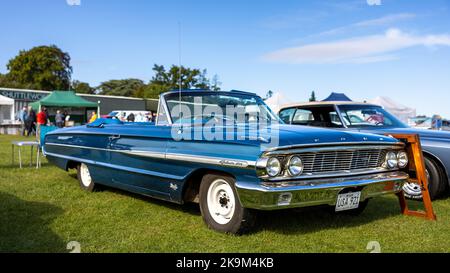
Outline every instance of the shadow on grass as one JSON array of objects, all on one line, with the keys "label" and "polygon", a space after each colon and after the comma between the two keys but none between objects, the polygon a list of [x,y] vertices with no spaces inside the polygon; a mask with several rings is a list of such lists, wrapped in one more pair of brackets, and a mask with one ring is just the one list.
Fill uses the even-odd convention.
[{"label": "shadow on grass", "polygon": [[25,253],[58,252],[66,252],[66,243],[55,233],[49,227],[55,218],[62,214],[63,210],[59,207],[45,203],[24,201],[12,195],[0,191],[0,252],[4,253],[7,252],[12,253],[16,252]]},{"label": "shadow on grass", "polygon": [[[338,215],[330,211],[329,207],[316,207],[296,209],[291,209],[275,211],[256,211],[257,221],[255,228],[250,232],[252,234],[267,230],[273,231],[284,234],[302,234],[316,232],[325,229],[333,229],[358,226],[370,223],[377,220],[393,217],[400,215],[400,208],[397,198],[381,197],[371,200],[365,211],[360,216]],[[199,222],[201,215],[199,205],[194,203],[188,203],[181,205],[129,192],[119,189],[103,186],[104,190],[131,198],[135,198],[164,208],[182,211],[191,215],[199,217]],[[76,179],[76,174],[71,175]]]},{"label": "shadow on grass", "polygon": [[[384,219],[401,215],[398,199],[394,195],[390,196],[380,197],[370,200],[369,204],[365,211],[359,216],[354,216],[339,214],[330,211],[330,207],[316,207],[270,211],[256,211],[257,219],[257,223],[251,233],[256,233],[267,230],[285,234],[302,234],[316,232],[325,229],[335,229],[365,225],[374,221]],[[106,186],[102,186],[103,190],[131,198],[133,198],[156,205],[163,208],[174,210],[178,210],[191,215],[199,217],[199,222],[201,215],[199,205],[194,203],[188,203],[181,205],[133,193],[123,190]],[[410,209],[420,208],[420,202],[410,201]],[[70,175],[75,181],[77,178],[77,173],[70,173]]]},{"label": "shadow on grass", "polygon": [[[101,185],[100,188],[102,191],[106,191],[136,199],[156,205],[161,207],[165,207],[169,209],[180,210],[195,216],[200,216],[200,210],[198,204],[192,203],[187,203],[183,205],[178,204],[163,200],[131,192],[124,190],[103,185]],[[78,183],[78,178],[76,172],[72,172],[68,174],[72,178]]]},{"label": "shadow on grass", "polygon": [[303,234],[315,232],[326,229],[335,229],[360,226],[366,224],[379,220],[397,216],[400,215],[400,208],[397,198],[380,197],[370,201],[368,206],[364,212],[360,215],[354,216],[343,214],[336,214],[328,207],[316,207],[266,212],[258,212],[258,223],[256,232],[263,230],[269,230],[284,234]]},{"label": "shadow on grass", "polygon": [[201,216],[199,205],[195,203],[186,203],[182,205],[168,201],[162,200],[155,198],[134,193],[119,189],[105,186],[102,186],[102,189],[111,192],[125,196],[143,201],[160,207],[164,207],[168,209],[183,211],[184,213],[188,213],[194,216]]}]

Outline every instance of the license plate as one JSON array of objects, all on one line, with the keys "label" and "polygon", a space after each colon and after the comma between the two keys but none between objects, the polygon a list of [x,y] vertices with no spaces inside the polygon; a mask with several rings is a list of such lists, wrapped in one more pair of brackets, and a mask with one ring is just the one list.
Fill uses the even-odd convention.
[{"label": "license plate", "polygon": [[335,211],[344,211],[348,210],[357,209],[359,206],[361,196],[361,192],[350,192],[352,193],[347,193],[338,195]]}]

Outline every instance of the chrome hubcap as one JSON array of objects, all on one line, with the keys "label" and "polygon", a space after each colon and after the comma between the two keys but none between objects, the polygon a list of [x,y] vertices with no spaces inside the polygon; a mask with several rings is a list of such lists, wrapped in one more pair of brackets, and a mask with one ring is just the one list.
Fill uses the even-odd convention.
[{"label": "chrome hubcap", "polygon": [[[406,195],[413,197],[420,198],[422,197],[422,193],[421,188],[418,184],[412,183],[407,183],[403,186],[403,190]],[[428,182],[429,184],[430,182],[431,177],[430,175],[428,171],[429,170],[426,170],[426,174]]]}]

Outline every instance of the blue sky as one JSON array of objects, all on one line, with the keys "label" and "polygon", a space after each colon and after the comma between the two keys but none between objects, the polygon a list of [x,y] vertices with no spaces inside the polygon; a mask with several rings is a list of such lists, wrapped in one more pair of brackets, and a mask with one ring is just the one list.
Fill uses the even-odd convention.
[{"label": "blue sky", "polygon": [[263,96],[269,90],[280,91],[292,102],[307,100],[311,91],[315,90],[319,99],[324,99],[331,91],[344,92],[354,100],[370,99],[379,96],[387,96],[406,105],[417,108],[419,114],[441,114],[450,119],[450,0],[359,0],[339,1],[211,0],[207,1],[141,0],[81,0],[79,7],[66,4],[77,0],[4,0],[0,9],[0,73],[6,72],[6,63],[21,50],[40,45],[55,44],[71,54],[74,71],[73,78],[95,85],[107,80],[133,77],[148,81],[152,76],[153,63],[169,65],[178,63],[178,22],[182,23],[182,61],[184,66],[207,68],[210,76],[218,74],[223,88],[253,91]]}]

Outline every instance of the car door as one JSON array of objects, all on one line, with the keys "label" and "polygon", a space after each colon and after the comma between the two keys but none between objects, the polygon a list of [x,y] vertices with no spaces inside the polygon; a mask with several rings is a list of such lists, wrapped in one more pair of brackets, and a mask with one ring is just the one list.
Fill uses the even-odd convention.
[{"label": "car door", "polygon": [[170,199],[170,185],[171,181],[180,179],[172,174],[171,167],[165,159],[168,138],[170,137],[170,127],[164,126],[126,124],[116,131],[121,133],[110,134],[109,143],[111,171],[111,184],[116,187],[162,199]]}]

